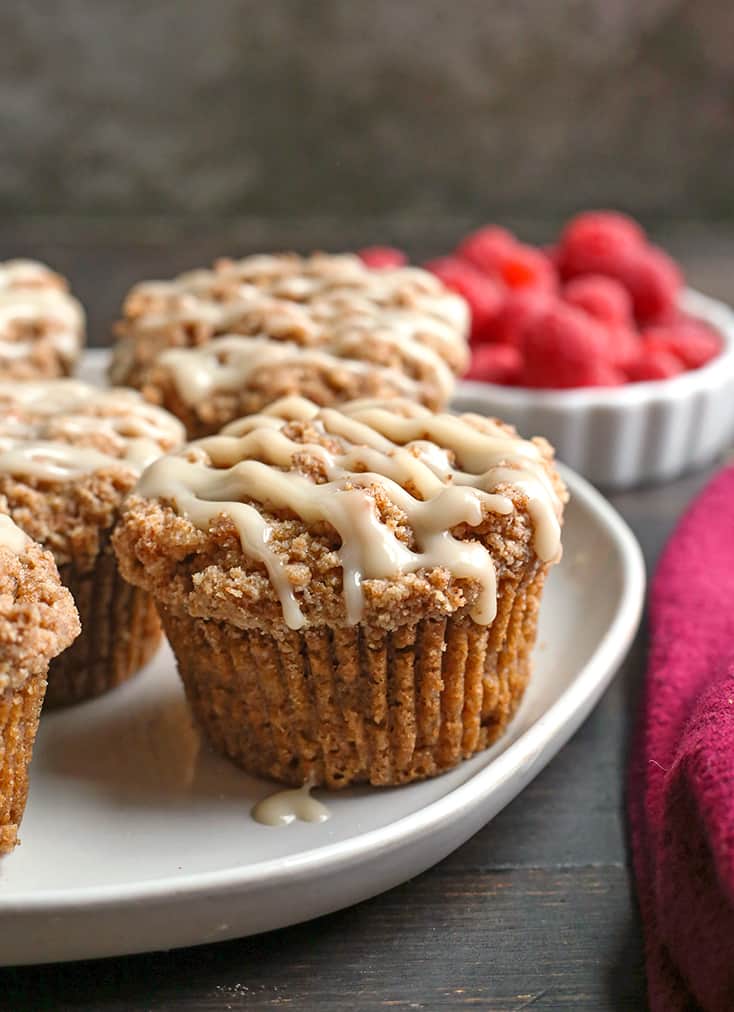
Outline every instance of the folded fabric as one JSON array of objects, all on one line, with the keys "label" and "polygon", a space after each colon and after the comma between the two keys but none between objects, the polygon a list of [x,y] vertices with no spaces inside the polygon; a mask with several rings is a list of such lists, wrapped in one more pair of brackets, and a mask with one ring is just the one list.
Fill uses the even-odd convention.
[{"label": "folded fabric", "polygon": [[654,1012],[676,1012],[700,1007],[709,1012],[734,1011],[734,466],[715,477],[684,516],[665,549],[652,584],[649,607],[650,653],[642,710],[630,767],[628,806],[635,874],[645,939],[649,1001]]}]

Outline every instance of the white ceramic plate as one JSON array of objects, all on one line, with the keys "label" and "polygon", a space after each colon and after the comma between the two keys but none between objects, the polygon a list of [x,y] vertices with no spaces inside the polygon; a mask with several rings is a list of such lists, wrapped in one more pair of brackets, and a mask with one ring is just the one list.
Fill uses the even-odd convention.
[{"label": "white ceramic plate", "polygon": [[577,729],[614,675],[638,627],[644,593],[644,568],[638,545],[626,525],[598,493],[572,473],[564,472],[572,493],[565,531],[565,556],[549,580],[542,609],[535,673],[522,706],[506,735],[495,747],[436,780],[395,789],[354,789],[326,799],[333,817],[327,823],[268,828],[254,822],[249,813],[253,803],[275,790],[272,784],[248,776],[209,752],[192,731],[171,654],[166,646],[138,678],[100,700],[43,717],[32,770],[30,799],[22,830],[22,846],[0,863],[0,965],[107,956],[203,943],[264,931],[315,917],[375,895],[423,871],[459,846],[521,791]]}]

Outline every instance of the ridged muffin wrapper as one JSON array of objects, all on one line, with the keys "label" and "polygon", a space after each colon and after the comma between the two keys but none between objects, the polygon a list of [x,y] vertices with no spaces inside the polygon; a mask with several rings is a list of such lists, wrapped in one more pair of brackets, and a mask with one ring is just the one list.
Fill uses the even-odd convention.
[{"label": "ridged muffin wrapper", "polygon": [[306,782],[334,789],[365,781],[375,785],[396,785],[437,775],[488,746],[503,732],[520,702],[529,677],[540,597],[547,567],[532,562],[522,579],[504,579],[499,585],[497,617],[491,627],[480,626],[467,616],[430,618],[389,631],[364,624],[351,627],[319,627],[297,632],[282,626],[270,633],[241,629],[228,624],[162,611],[161,615],[194,714],[214,747],[247,771],[296,786]]},{"label": "ridged muffin wrapper", "polygon": [[46,672],[42,671],[29,677],[20,688],[7,690],[0,694],[0,855],[10,852],[18,841],[18,831],[25,808],[28,790],[28,777],[33,748],[46,687]]},{"label": "ridged muffin wrapper", "polygon": [[121,576],[110,546],[106,545],[97,557],[91,569],[79,568],[74,562],[60,565],[59,571],[62,582],[71,591],[80,616],[82,632],[72,645],[49,665],[46,708],[68,705],[98,696],[127,680],[153,656],[161,640],[160,624],[153,602],[148,593],[127,583]]}]

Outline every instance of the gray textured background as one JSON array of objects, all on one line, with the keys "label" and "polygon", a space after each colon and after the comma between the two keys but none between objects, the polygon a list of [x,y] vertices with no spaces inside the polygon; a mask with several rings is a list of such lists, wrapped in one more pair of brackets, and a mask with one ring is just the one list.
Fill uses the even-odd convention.
[{"label": "gray textured background", "polygon": [[32,3],[5,0],[0,11],[3,60],[0,65],[0,215],[240,217],[287,221],[516,217],[553,219],[580,205],[621,205],[650,219],[726,219],[734,214],[734,59],[734,5],[723,0],[278,0],[57,0]]}]

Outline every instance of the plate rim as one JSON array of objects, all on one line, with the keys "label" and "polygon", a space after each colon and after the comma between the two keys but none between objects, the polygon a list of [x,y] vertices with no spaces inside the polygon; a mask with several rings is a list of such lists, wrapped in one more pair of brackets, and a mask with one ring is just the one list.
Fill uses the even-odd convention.
[{"label": "plate rim", "polygon": [[634,639],[640,623],[645,597],[646,575],[643,555],[634,533],[612,505],[587,481],[564,465],[558,465],[573,497],[582,502],[605,527],[620,555],[623,583],[615,614],[588,661],[561,695],[506,749],[462,783],[432,802],[386,825],[335,843],[313,847],[292,855],[226,868],[120,884],[44,890],[36,893],[4,899],[0,888],[0,912],[5,916],[14,913],[27,915],[42,910],[47,914],[102,909],[111,904],[120,910],[130,905],[168,898],[181,902],[206,894],[210,898],[264,885],[274,888],[301,881],[315,871],[336,874],[345,867],[394,851],[461,818],[481,804],[520,769],[533,767],[535,761],[570,723],[568,714],[582,716],[559,746],[563,746],[611,682]]}]

